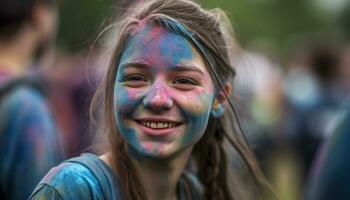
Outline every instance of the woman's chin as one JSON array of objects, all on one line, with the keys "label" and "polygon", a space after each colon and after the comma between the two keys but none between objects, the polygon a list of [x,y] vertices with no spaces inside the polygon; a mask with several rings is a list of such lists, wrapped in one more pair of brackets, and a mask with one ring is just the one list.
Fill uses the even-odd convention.
[{"label": "woman's chin", "polygon": [[165,159],[172,156],[174,153],[174,149],[172,148],[173,144],[162,144],[151,142],[145,142],[142,144],[142,148],[141,148],[139,153],[144,156],[149,158],[158,159]]},{"label": "woman's chin", "polygon": [[166,155],[167,153],[167,151],[166,144],[161,144],[153,142],[146,142],[143,144],[143,148],[144,154],[150,157],[162,157]]}]

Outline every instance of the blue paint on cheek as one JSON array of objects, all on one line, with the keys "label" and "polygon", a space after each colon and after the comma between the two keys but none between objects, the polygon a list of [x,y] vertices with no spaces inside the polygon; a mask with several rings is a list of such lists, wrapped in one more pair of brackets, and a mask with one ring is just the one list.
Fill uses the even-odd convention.
[{"label": "blue paint on cheek", "polygon": [[204,133],[208,122],[209,116],[206,112],[205,114],[197,115],[198,116],[192,115],[188,118],[190,118],[187,129],[187,133],[185,135],[183,139],[183,143],[187,143],[196,142]]},{"label": "blue paint on cheek", "polygon": [[135,130],[129,127],[125,124],[123,120],[118,117],[119,118],[116,118],[118,128],[120,133],[128,144],[132,146],[134,148],[138,150],[141,150],[141,147],[139,141],[137,137],[137,134]]},{"label": "blue paint on cheek", "polygon": [[195,113],[182,110],[181,111],[182,115],[184,116],[187,121],[187,127],[186,132],[182,141],[182,143],[186,145],[187,144],[191,143],[196,142],[202,137],[206,129],[208,122],[211,110],[211,105],[213,101],[213,96],[209,97],[206,95],[204,95],[208,98],[204,101],[207,101],[207,99],[211,99],[211,101],[205,103],[206,108],[204,112],[200,113]]},{"label": "blue paint on cheek", "polygon": [[135,99],[129,98],[127,90],[120,85],[120,83],[116,83],[115,85],[114,94],[114,104],[115,112],[116,124],[118,129],[120,133],[127,143],[137,150],[141,150],[141,147],[138,140],[136,132],[133,128],[129,127],[128,121],[130,123],[133,119],[133,115],[138,105],[142,102],[142,98],[137,98]]},{"label": "blue paint on cheek", "polygon": [[[124,73],[125,69],[120,66],[119,65],[114,86],[114,104],[115,112],[119,112],[123,113],[123,115],[127,116],[131,116],[133,111],[135,110],[138,105],[142,102],[142,95],[140,96],[133,94],[135,95],[129,95],[130,91],[128,93],[127,87],[123,85],[123,80],[125,72]],[[122,63],[124,59],[122,57],[121,61]]]},{"label": "blue paint on cheek", "polygon": [[114,91],[114,102],[115,114],[121,114],[125,116],[129,117],[132,115],[133,109],[135,109],[137,103],[138,103],[137,99],[133,99],[129,98],[129,96],[127,90],[117,86]]}]

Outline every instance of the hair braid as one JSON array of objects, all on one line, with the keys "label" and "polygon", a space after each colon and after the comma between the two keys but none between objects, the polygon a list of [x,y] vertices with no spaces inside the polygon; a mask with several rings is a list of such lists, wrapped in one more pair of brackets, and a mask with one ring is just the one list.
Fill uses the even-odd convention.
[{"label": "hair braid", "polygon": [[195,147],[194,150],[194,154],[197,165],[198,176],[205,189],[204,190],[204,199],[232,199],[230,193],[228,189],[227,178],[227,160],[224,148],[223,147],[223,136],[221,127],[223,127],[218,123],[221,123],[219,119],[211,118],[208,125],[207,131],[203,137]]}]

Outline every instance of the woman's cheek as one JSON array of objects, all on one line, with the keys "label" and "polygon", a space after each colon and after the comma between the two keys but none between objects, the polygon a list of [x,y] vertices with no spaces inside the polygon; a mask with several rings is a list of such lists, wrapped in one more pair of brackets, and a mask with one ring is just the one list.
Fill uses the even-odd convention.
[{"label": "woman's cheek", "polygon": [[194,115],[201,115],[210,112],[211,106],[213,99],[213,95],[205,92],[199,92],[197,93],[189,94],[181,96],[180,100],[183,108],[186,112],[191,113]]},{"label": "woman's cheek", "polygon": [[124,113],[128,113],[131,114],[131,113],[139,103],[142,95],[142,93],[140,90],[136,89],[128,89],[124,87],[120,86],[116,86],[114,92],[114,101],[116,109],[116,111]]},{"label": "woman's cheek", "polygon": [[186,132],[184,137],[181,143],[186,144],[192,143],[196,141],[203,135],[207,125],[208,120],[210,115],[211,107],[214,97],[214,95],[205,91],[199,91],[197,92],[193,92],[189,94],[182,98],[181,106],[180,106],[182,113],[188,122],[187,132]]}]

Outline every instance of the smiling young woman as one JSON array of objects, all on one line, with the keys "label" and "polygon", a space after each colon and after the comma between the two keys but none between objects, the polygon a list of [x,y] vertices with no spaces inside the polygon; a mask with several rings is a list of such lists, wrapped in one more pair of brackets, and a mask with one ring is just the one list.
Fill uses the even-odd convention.
[{"label": "smiling young woman", "polygon": [[[233,36],[228,33],[232,30],[227,21],[227,17],[220,10],[206,11],[193,2],[186,0],[152,0],[141,2],[132,6],[115,26],[113,55],[105,78],[97,92],[96,99],[102,95],[104,102],[102,122],[110,144],[105,153],[99,156],[92,154],[85,154],[67,161],[55,168],[43,179],[34,192],[30,199],[125,199],[129,200],[150,199],[154,200],[193,199],[243,199],[235,190],[243,188],[244,184],[239,182],[231,187],[228,176],[228,165],[224,141],[228,140],[244,160],[258,186],[268,187],[244,138],[232,127],[234,108],[229,98],[231,94],[231,85],[235,72],[230,60],[232,51],[235,46]],[[260,196],[251,194],[255,200]]]}]

